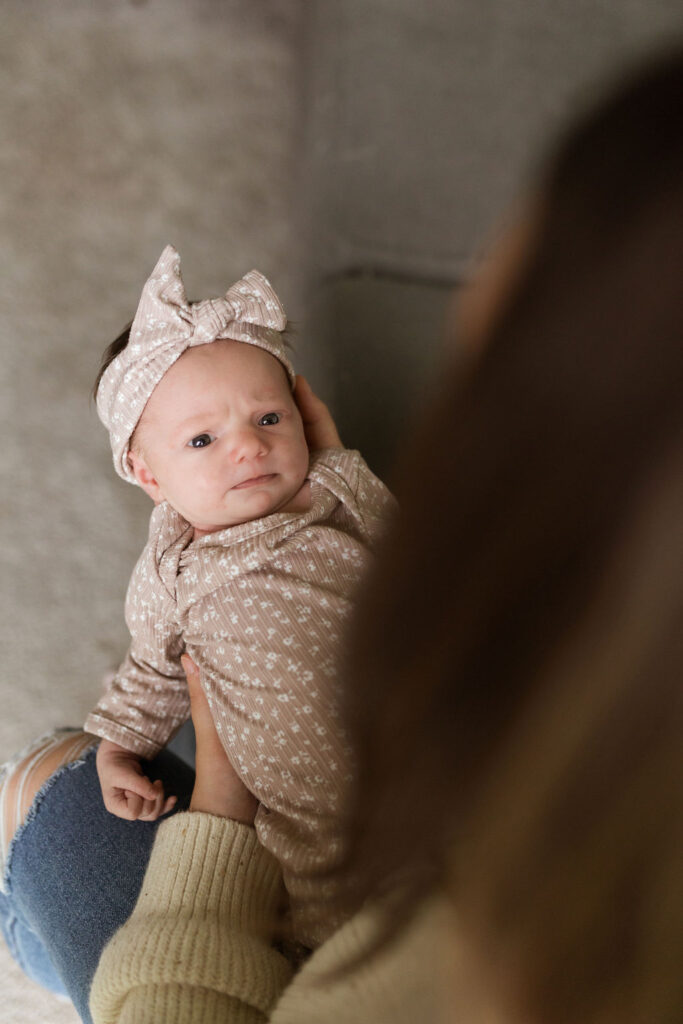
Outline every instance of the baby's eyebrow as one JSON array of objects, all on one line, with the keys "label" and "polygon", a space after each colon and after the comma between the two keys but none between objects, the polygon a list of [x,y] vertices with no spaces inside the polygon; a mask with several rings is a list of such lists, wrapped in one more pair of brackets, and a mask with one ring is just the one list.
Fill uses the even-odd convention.
[{"label": "baby's eyebrow", "polygon": [[[206,409],[190,415],[176,425],[173,431],[174,436],[182,434],[192,429],[193,425],[204,425],[209,424],[211,420],[223,414],[224,410],[212,409]],[[267,406],[273,404],[278,405],[282,404],[281,399],[282,397],[280,393],[275,391],[266,391],[249,397],[254,406]]]},{"label": "baby's eyebrow", "polygon": [[203,411],[199,413],[191,415],[173,426],[169,434],[171,442],[179,441],[194,431],[205,429],[212,418],[210,413]]},{"label": "baby's eyebrow", "polygon": [[194,414],[181,421],[176,425],[175,430],[179,432],[186,430],[194,424],[197,423],[202,423],[212,418],[212,414],[203,411],[200,413]]},{"label": "baby's eyebrow", "polygon": [[266,402],[276,402],[282,400],[282,393],[276,390],[268,390],[250,397],[255,404],[262,404]]}]

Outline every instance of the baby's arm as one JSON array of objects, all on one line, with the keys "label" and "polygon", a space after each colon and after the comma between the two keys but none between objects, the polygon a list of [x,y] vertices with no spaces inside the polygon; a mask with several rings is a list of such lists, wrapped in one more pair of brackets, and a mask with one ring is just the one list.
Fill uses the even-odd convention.
[{"label": "baby's arm", "polygon": [[138,755],[104,738],[99,745],[96,757],[97,768],[105,806],[110,813],[128,820],[138,820],[153,821],[171,809],[177,800],[175,796],[165,797],[162,781],[151,782],[143,773]]},{"label": "baby's arm", "polygon": [[154,652],[149,648],[142,650],[134,637],[130,648],[116,675],[86,719],[84,731],[108,740],[146,759],[154,758],[189,717],[189,700],[186,681],[180,662],[183,645],[181,638],[174,646]]},{"label": "baby's arm", "polygon": [[[141,759],[153,759],[187,716],[186,709],[189,705],[186,684],[170,676],[171,659],[170,654],[162,665],[169,674],[164,676],[154,670],[154,666],[135,660],[132,646],[119,672],[98,704],[86,719],[84,730],[102,738],[97,755],[97,766],[104,804],[109,812],[127,820],[155,821],[175,804],[175,797],[166,797],[161,782],[152,783],[145,775],[141,766]],[[177,672],[183,673],[179,661]]]}]

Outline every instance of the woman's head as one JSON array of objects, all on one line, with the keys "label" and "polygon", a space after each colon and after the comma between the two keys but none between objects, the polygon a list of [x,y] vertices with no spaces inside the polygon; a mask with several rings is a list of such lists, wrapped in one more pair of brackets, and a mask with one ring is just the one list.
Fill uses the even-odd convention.
[{"label": "woman's head", "polygon": [[680,743],[683,592],[680,477],[683,470],[683,304],[680,287],[683,245],[683,59],[679,53],[621,87],[569,133],[546,168],[520,273],[487,320],[487,341],[464,375],[450,378],[421,427],[403,466],[400,522],[389,538],[355,620],[347,667],[349,717],[360,761],[351,864],[366,875],[358,896],[366,895],[389,873],[424,863],[412,894],[439,878],[452,888],[466,928],[478,936],[496,978],[511,977],[510,989],[525,1020],[641,1020],[656,1008],[656,995],[674,999],[674,975],[666,961],[651,965],[673,925],[666,888],[681,801],[681,781],[674,769]]}]

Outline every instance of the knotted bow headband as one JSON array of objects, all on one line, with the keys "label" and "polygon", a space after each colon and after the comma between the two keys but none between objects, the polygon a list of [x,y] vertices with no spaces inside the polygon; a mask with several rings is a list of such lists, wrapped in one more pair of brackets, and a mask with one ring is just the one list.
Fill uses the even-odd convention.
[{"label": "knotted bow headband", "polygon": [[97,393],[97,410],[100,418],[109,431],[115,467],[118,474],[130,482],[136,482],[128,463],[130,441],[150,396],[166,372],[187,349],[222,339],[230,339],[257,346],[267,351],[282,363],[294,388],[295,375],[280,335],[287,323],[283,307],[266,278],[254,269],[229,288],[224,297],[188,303],[180,272],[180,257],[173,246],[167,245],[144,287],[130,331],[128,344],[109,365],[102,376]]}]

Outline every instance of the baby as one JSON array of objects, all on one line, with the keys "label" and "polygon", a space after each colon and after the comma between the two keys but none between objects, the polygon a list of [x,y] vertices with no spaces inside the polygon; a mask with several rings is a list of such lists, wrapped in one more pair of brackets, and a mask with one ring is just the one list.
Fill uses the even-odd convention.
[{"label": "baby", "polygon": [[129,652],[106,692],[86,720],[85,730],[102,738],[96,761],[106,808],[122,817],[154,820],[175,802],[147,779],[140,761],[157,755],[189,716],[189,698],[180,658],[185,650],[198,666],[219,736],[238,774],[260,802],[255,824],[260,840],[282,864],[295,939],[310,947],[318,945],[338,924],[322,912],[330,890],[320,876],[339,857],[341,804],[350,778],[349,753],[337,709],[336,660],[352,596],[394,500],[357,453],[338,448],[309,453],[293,391],[296,379],[281,337],[287,321],[278,298],[263,275],[251,270],[221,298],[190,304],[185,297],[177,251],[167,245],[146,285],[127,341],[108,351],[97,385],[98,414],[109,430],[116,470],[124,479],[138,484],[155,500],[148,540],[130,581],[125,616],[132,637]]}]

